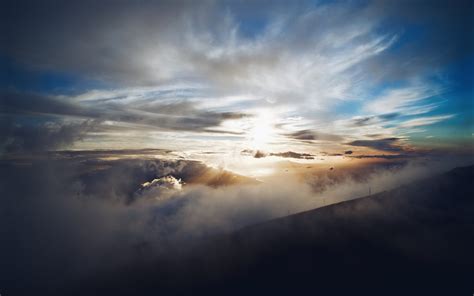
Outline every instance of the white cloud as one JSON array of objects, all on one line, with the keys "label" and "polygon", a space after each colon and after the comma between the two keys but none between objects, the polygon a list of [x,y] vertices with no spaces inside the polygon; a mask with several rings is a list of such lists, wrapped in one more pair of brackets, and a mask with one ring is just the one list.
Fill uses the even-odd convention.
[{"label": "white cloud", "polygon": [[178,192],[182,190],[182,183],[181,179],[177,179],[173,176],[170,175],[159,178],[154,179],[151,181],[143,183],[135,194],[135,198],[153,198],[157,200],[163,200],[167,199],[171,197]]},{"label": "white cloud", "polygon": [[406,121],[401,124],[400,127],[405,128],[412,128],[421,126],[425,126],[434,124],[451,118],[455,116],[452,114],[448,114],[450,115],[430,116],[417,118],[409,120]]},{"label": "white cloud", "polygon": [[366,111],[378,114],[394,112],[403,112],[407,115],[412,114],[419,114],[429,112],[438,106],[434,104],[420,105],[424,100],[437,95],[441,92],[438,87],[428,84],[419,83],[416,85],[386,90],[381,96],[370,102],[365,107]]}]

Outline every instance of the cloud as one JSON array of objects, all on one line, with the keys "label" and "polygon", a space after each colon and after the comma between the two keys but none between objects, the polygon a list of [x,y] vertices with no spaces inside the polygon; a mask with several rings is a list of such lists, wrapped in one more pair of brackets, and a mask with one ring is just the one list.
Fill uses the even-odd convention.
[{"label": "cloud", "polygon": [[[443,77],[443,69],[472,48],[472,42],[461,33],[470,23],[470,11],[464,3],[453,8],[439,1],[432,5],[413,3],[400,7],[384,1],[359,4],[348,2],[314,3],[307,1],[294,6],[284,2],[278,3],[190,2],[143,2],[89,1],[71,4],[44,1],[41,5],[28,1],[7,1],[5,5],[5,31],[0,49],[0,54],[24,71],[32,71],[40,75],[64,75],[72,79],[94,81],[94,88],[85,82],[67,89],[42,107],[32,100],[32,107],[24,100],[9,103],[11,113],[23,110],[45,114],[58,114],[125,123],[142,132],[130,136],[126,129],[122,132],[96,134],[94,140],[126,146],[138,141],[149,143],[169,141],[168,136],[181,139],[188,150],[196,146],[197,133],[225,133],[229,136],[245,135],[245,116],[262,113],[272,114],[279,125],[287,118],[303,118],[300,122],[285,126],[277,133],[287,135],[286,144],[300,145],[306,141],[329,141],[342,143],[352,136],[376,133],[390,137],[404,132],[399,130],[399,121],[429,113],[442,106],[439,95],[449,93],[448,82]],[[338,125],[342,116],[354,118],[351,129]],[[153,133],[155,129],[181,132],[164,136]],[[211,145],[230,138],[215,136]],[[223,123],[229,120],[239,121],[223,128]],[[10,89],[19,88],[13,76]]]},{"label": "cloud", "polygon": [[[207,236],[234,230],[251,224],[353,198],[366,195],[370,185],[373,194],[430,175],[455,165],[456,161],[452,156],[448,162],[401,162],[376,164],[358,167],[353,165],[345,169],[337,165],[332,171],[326,168],[309,172],[300,178],[286,174],[266,183],[232,183],[228,186],[213,187],[195,181],[213,170],[199,162],[188,160],[156,159],[157,153],[143,157],[127,155],[128,151],[120,157],[120,153],[70,151],[45,155],[39,154],[34,157],[13,159],[0,163],[0,172],[3,178],[1,210],[9,214],[0,216],[0,232],[9,238],[2,246],[0,254],[3,268],[0,272],[2,279],[8,283],[23,283],[41,287],[48,284],[53,276],[59,284],[77,283],[78,279],[94,277],[101,272],[120,269],[131,263],[149,262],[158,256],[166,255],[169,248],[178,251]],[[180,190],[172,190],[172,198],[134,198],[142,183],[157,179],[156,183],[175,188],[176,182],[165,177],[171,175],[186,181]],[[164,193],[159,189],[152,197]]]},{"label": "cloud", "polygon": [[135,194],[135,199],[146,198],[154,198],[158,200],[162,200],[170,197],[174,194],[182,189],[182,183],[181,179],[177,179],[170,175],[159,178],[154,179],[148,182],[143,183],[140,187]]},{"label": "cloud", "polygon": [[408,120],[404,122],[400,125],[402,128],[412,128],[422,126],[431,125],[451,118],[455,116],[451,113],[450,115],[430,116],[422,117],[409,120]]},{"label": "cloud", "polygon": [[374,125],[393,120],[400,116],[402,114],[395,112],[391,113],[387,113],[379,115],[365,116],[352,118],[350,121],[353,126],[360,127]]},{"label": "cloud", "polygon": [[[241,112],[216,112],[197,109],[194,103],[188,102],[161,103],[153,102],[139,104],[135,107],[106,102],[93,106],[84,105],[66,98],[27,93],[9,92],[2,94],[0,105],[2,114],[7,116],[10,128],[3,128],[7,138],[17,138],[24,134],[30,134],[34,137],[35,130],[43,131],[53,138],[52,133],[59,132],[62,138],[66,139],[66,133],[71,132],[70,139],[80,139],[93,129],[82,128],[80,137],[75,136],[77,129],[72,128],[75,123],[66,123],[63,129],[53,129],[54,125],[46,126],[44,121],[55,122],[57,126],[61,120],[65,122],[80,119],[85,122],[94,122],[94,130],[104,132],[112,127],[100,124],[106,121],[110,122],[131,124],[142,130],[151,129],[219,133],[239,134],[232,131],[214,129],[227,120],[236,120],[251,116]],[[28,123],[32,132],[28,133],[23,123],[26,116],[35,118],[38,123],[36,127],[30,119]],[[62,141],[62,145],[49,145],[53,147],[67,147],[66,143],[72,145],[75,141]],[[122,127],[120,131],[124,132],[127,128]],[[19,126],[24,126],[20,131]]]},{"label": "cloud", "polygon": [[342,141],[344,138],[338,135],[319,132],[313,130],[309,130],[305,129],[288,134],[288,137],[298,140],[307,141]]},{"label": "cloud", "polygon": [[[210,88],[212,93],[238,95],[244,90],[263,99],[267,98],[275,102],[288,102],[288,98],[303,103],[316,100],[320,106],[330,105],[330,99],[347,99],[352,88],[350,80],[355,74],[347,71],[384,52],[394,41],[393,35],[371,34],[377,23],[366,18],[364,10],[350,5],[330,6],[333,11],[331,19],[327,17],[327,7],[305,4],[301,7],[289,10],[287,5],[275,5],[259,10],[266,23],[250,37],[244,34],[245,19],[240,19],[257,4],[248,3],[243,10],[232,3],[195,2],[165,3],[157,2],[137,3],[109,2],[66,5],[46,1],[43,5],[19,3],[7,5],[6,34],[2,51],[8,56],[39,68],[71,73],[108,82],[119,83],[121,87],[160,86],[183,82],[202,85]],[[345,22],[349,14],[353,17],[350,25]],[[85,17],[89,20],[86,25],[83,21]],[[24,36],[43,36],[33,38]],[[36,51],[29,50],[34,46]]]},{"label": "cloud", "polygon": [[384,155],[386,154],[378,155],[368,155],[362,154],[364,155],[357,155],[349,156],[350,158],[363,159],[387,159],[391,160],[396,159],[405,159],[407,158],[419,156],[420,155],[408,154],[398,154]]},{"label": "cloud", "polygon": [[101,113],[97,110],[91,109],[69,101],[50,96],[31,93],[23,93],[16,91],[0,92],[1,99],[0,104],[2,114],[15,114],[44,115],[59,115],[98,118]]},{"label": "cloud", "polygon": [[[258,3],[237,4],[208,1],[197,3],[191,1],[134,3],[106,1],[101,3],[90,1],[72,4],[59,4],[53,1],[46,1],[41,5],[29,2],[15,1],[6,4],[5,35],[2,50],[26,62],[40,66],[84,73],[103,79],[119,80],[133,84],[155,83],[173,79],[178,76],[199,77],[198,72],[217,81],[232,83],[242,80],[251,81],[259,74],[265,74],[270,69],[278,71],[288,70],[289,78],[296,74],[294,66],[303,66],[304,71],[299,71],[303,82],[321,72],[330,75],[331,79],[318,75],[337,89],[346,89],[341,79],[334,85],[331,74],[342,71],[363,61],[368,63],[375,76],[409,73],[415,68],[426,68],[457,55],[466,54],[472,45],[466,38],[459,38],[462,30],[470,27],[470,5],[465,3],[452,7],[439,0],[433,6],[415,2],[402,8],[387,1],[370,2],[361,6],[337,3],[316,6],[304,2],[298,7],[288,7],[287,3],[274,3],[270,6]],[[404,24],[414,24],[435,30],[425,30],[421,37],[423,41],[413,48],[406,46],[399,49],[400,58],[393,54],[380,55],[390,43],[391,36],[371,38],[379,23],[393,19]],[[327,64],[314,58],[312,62],[325,67],[317,72],[309,69],[311,53],[307,49],[314,49],[330,58]],[[256,14],[266,22],[249,35],[245,31],[248,14]],[[287,61],[289,52],[297,54],[302,58],[292,59],[289,67],[282,66],[280,61]],[[353,52],[343,51],[347,44],[353,45]],[[341,54],[328,55],[329,50],[342,50]],[[408,55],[414,51],[426,53],[415,57]],[[254,82],[270,82],[267,76]],[[352,22],[346,22],[348,15],[352,16]],[[443,49],[444,55],[434,48]],[[35,45],[35,52],[29,49]],[[89,21],[84,25],[86,16]],[[243,79],[250,73],[249,79]]]},{"label": "cloud", "polygon": [[285,158],[304,159],[314,159],[315,155],[307,153],[300,153],[292,151],[281,152],[275,153],[272,152],[268,153],[260,150],[256,150],[256,151],[248,149],[245,149],[241,151],[241,155],[252,156],[255,158],[262,158],[270,156]]},{"label": "cloud", "polygon": [[314,155],[307,153],[299,153],[291,151],[286,151],[288,152],[275,153],[271,153],[270,156],[274,156],[286,158],[305,159],[314,159]]},{"label": "cloud", "polygon": [[438,106],[437,104],[431,104],[427,105],[424,101],[439,94],[440,90],[435,86],[426,84],[421,84],[417,85],[409,86],[396,89],[389,89],[379,97],[369,103],[365,107],[367,111],[380,114],[388,112],[395,113],[402,113],[405,115],[414,115],[429,112]]},{"label": "cloud", "polygon": [[28,153],[65,148],[75,142],[83,139],[87,133],[93,130],[98,126],[98,122],[91,120],[85,120],[78,122],[63,122],[54,120],[32,125],[27,123],[22,125],[11,121],[8,118],[0,121],[2,124],[0,131],[2,142],[0,143],[2,152],[14,153],[23,152]]},{"label": "cloud", "polygon": [[383,138],[385,139],[369,140],[357,140],[347,143],[347,145],[363,147],[365,147],[373,149],[382,151],[397,152],[405,151],[405,148],[401,145],[400,140],[402,139],[398,138]]}]

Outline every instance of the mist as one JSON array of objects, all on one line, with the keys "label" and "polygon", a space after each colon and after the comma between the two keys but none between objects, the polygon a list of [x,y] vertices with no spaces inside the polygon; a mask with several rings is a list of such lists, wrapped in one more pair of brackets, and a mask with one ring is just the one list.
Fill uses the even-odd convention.
[{"label": "mist", "polygon": [[149,261],[159,257],[171,250],[184,249],[201,240],[272,219],[383,191],[418,180],[448,169],[454,163],[415,161],[394,164],[366,164],[347,170],[320,170],[303,177],[291,174],[278,176],[265,182],[251,182],[245,178],[226,171],[211,168],[197,161],[161,159],[130,159],[102,160],[93,154],[77,155],[73,157],[50,156],[43,158],[3,162],[1,166],[2,183],[1,196],[2,236],[12,238],[3,246],[1,255],[10,272],[4,277],[14,279],[26,273],[38,284],[42,284],[53,276],[68,281],[107,270],[117,269],[133,262]]}]

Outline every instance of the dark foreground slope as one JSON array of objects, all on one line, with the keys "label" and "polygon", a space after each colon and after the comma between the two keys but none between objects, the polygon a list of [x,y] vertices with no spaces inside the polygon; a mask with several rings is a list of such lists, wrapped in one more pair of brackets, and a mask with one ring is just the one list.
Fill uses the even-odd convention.
[{"label": "dark foreground slope", "polygon": [[148,266],[132,266],[126,270],[82,283],[74,289],[79,294],[117,294],[129,295],[134,293],[163,295],[172,294],[183,294],[256,295],[301,293],[308,295],[370,294],[385,295],[472,295],[474,288],[474,198],[473,190],[474,172],[473,166],[455,169],[445,174],[390,191],[305,212],[245,228],[233,234],[217,238],[194,247],[189,252],[181,252],[153,262]]}]

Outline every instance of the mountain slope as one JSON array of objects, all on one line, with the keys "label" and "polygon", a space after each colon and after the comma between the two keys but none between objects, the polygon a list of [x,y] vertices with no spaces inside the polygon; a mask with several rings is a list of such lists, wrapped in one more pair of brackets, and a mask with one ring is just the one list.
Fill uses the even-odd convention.
[{"label": "mountain slope", "polygon": [[119,273],[102,278],[86,290],[91,292],[127,294],[138,291],[143,294],[167,293],[201,293],[226,295],[261,294],[293,294],[297,293],[330,295],[354,293],[385,295],[389,294],[430,295],[436,294],[471,295],[474,290],[474,194],[472,185],[474,170],[473,166],[453,170],[448,173],[390,191],[297,214],[245,228],[235,233],[210,240],[185,252],[180,251],[154,262],[147,267],[135,266]]}]

